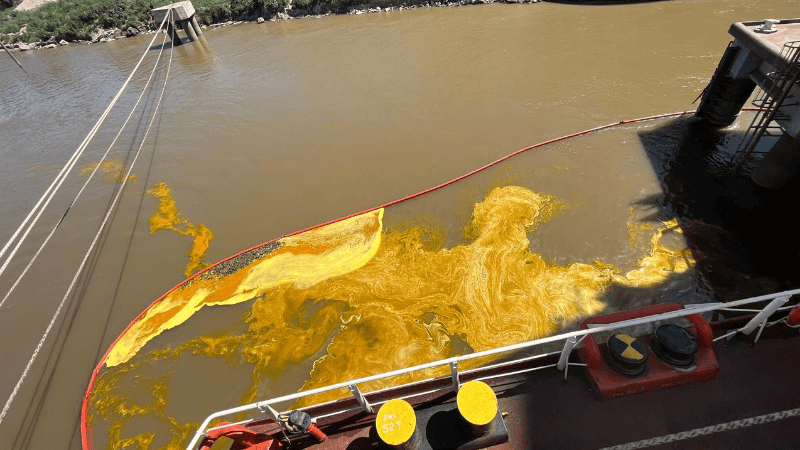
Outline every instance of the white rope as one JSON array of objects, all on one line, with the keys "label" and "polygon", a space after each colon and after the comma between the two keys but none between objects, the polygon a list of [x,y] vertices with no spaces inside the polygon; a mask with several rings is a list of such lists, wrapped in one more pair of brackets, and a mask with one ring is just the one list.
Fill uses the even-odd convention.
[{"label": "white rope", "polygon": [[24,269],[0,302],[0,308],[1,308],[32,266],[57,229],[66,217],[67,213],[78,200],[89,183],[98,170],[123,131],[126,127],[130,119],[137,108],[147,89],[153,77],[161,57],[166,39],[165,33],[161,47],[150,75],[143,89],[131,111],[117,134],[89,176],[75,197],[66,209],[65,213],[57,222]]},{"label": "white rope", "polygon": [[[26,225],[36,211],[39,210],[32,222],[28,225],[26,230],[0,268],[0,276],[4,272],[11,260],[38,220],[41,215],[65,180],[67,175],[72,169],[83,152],[96,134],[102,124],[118,100],[146,56],[149,49],[153,44],[159,32],[162,28],[169,14],[167,14],[154,35],[150,43],[131,73],[104,112],[65,165],[39,200],[0,252],[0,258],[2,258],[8,248]],[[44,205],[41,204],[45,201]]]},{"label": "white rope", "polygon": [[[154,121],[161,103],[168,79],[173,53],[171,48],[170,57],[165,76],[164,85],[154,111],[153,115],[138,149],[122,183],[93,240],[57,309],[17,383],[0,414],[0,425],[19,390],[31,367],[41,349],[59,314],[76,283],[88,259],[104,229],[116,205],[119,200],[130,175]],[[172,14],[170,9],[170,13],[166,15],[164,21]]]},{"label": "white rope", "polygon": [[783,419],[800,415],[800,408],[793,409],[735,421],[668,435],[605,448],[600,450],[630,450],[650,447],[710,434],[727,431],[759,424],[767,423]]}]

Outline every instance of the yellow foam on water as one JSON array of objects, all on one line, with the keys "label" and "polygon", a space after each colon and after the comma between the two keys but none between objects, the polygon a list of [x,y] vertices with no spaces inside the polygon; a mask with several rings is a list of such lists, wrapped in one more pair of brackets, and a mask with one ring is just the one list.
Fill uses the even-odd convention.
[{"label": "yellow foam on water", "polygon": [[149,220],[151,234],[161,230],[170,230],[186,236],[192,236],[193,240],[191,248],[188,253],[189,259],[184,275],[188,277],[209,265],[201,260],[214,237],[213,233],[203,224],[195,226],[182,217],[176,206],[174,199],[170,196],[170,190],[165,183],[161,182],[146,192],[160,200],[159,207]]},{"label": "yellow foam on water", "polygon": [[[197,280],[172,292],[154,306],[126,332],[113,348],[105,362],[105,366],[114,366],[130,359],[145,344],[160,333],[183,323],[202,307],[213,305],[232,305],[257,298],[270,292],[279,293],[282,289],[303,287],[356,269],[368,262],[380,246],[380,234],[383,209],[339,222],[336,226],[319,228],[301,236],[282,239],[282,247],[272,253],[227,277],[210,277]],[[262,315],[255,304],[251,327],[256,329],[282,319],[280,301]]]},{"label": "yellow foam on water", "polygon": [[[79,175],[87,176],[97,169],[102,174],[104,182],[109,183],[117,183],[123,181],[124,179],[125,166],[121,160],[117,158],[113,158],[104,161],[101,163],[97,162],[89,164],[79,170]],[[130,175],[127,179],[131,181],[136,179],[136,175]]]}]

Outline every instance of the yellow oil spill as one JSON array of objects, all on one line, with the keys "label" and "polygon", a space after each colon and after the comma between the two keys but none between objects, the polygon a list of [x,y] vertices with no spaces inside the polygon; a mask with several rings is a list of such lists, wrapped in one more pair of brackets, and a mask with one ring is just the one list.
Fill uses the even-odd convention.
[{"label": "yellow oil spill", "polygon": [[634,215],[635,211],[634,207],[630,207],[629,212],[629,218],[627,222],[627,228],[629,236],[629,244],[631,249],[635,249],[638,245],[639,241],[638,237],[640,233],[647,231],[651,231],[653,229],[653,225],[649,223],[645,222],[640,222],[636,221]]},{"label": "yellow oil spill", "polygon": [[[122,181],[125,179],[124,174],[125,167],[120,159],[109,159],[101,163],[95,162],[83,167],[79,171],[79,175],[87,176],[97,169],[102,175],[104,182],[111,183],[117,183]],[[129,175],[128,181],[136,180],[136,175]]]},{"label": "yellow oil spill", "polygon": [[[174,347],[139,355],[136,360],[152,361],[178,358],[185,352],[223,358],[231,365],[247,364],[252,367],[251,385],[240,401],[245,404],[263,397],[265,386],[291,366],[307,361],[321,350],[325,354],[313,362],[313,368],[301,388],[309,389],[455,355],[457,340],[479,351],[542,337],[604,309],[603,294],[612,285],[648,287],[665,280],[671,274],[687,270],[693,262],[686,251],[667,248],[659,241],[665,232],[680,232],[674,220],[656,228],[636,269],[626,272],[602,261],[556,265],[531,251],[528,234],[568,206],[554,197],[515,186],[495,188],[476,206],[464,233],[471,243],[445,249],[443,231],[420,226],[383,230],[382,209],[279,241],[281,246],[268,255],[227,276],[205,276],[171,293],[139,320],[112,349],[92,398],[92,415],[102,417],[112,430],[123,430],[130,419],[124,412],[133,407],[117,393],[116,377],[135,372],[137,364],[129,362],[147,342],[165,330],[180,325],[203,306],[253,302],[244,319],[246,332],[201,336]],[[392,383],[406,382],[444,372],[434,370],[395,378]],[[347,392],[332,392],[299,402],[296,406],[341,397]],[[361,387],[368,391],[386,386],[390,382],[384,380]],[[127,436],[123,433],[118,439],[145,439],[142,435]],[[183,429],[176,423],[168,426],[173,434]]]},{"label": "yellow oil spill", "polygon": [[202,224],[195,226],[182,218],[176,207],[175,202],[166,183],[162,182],[147,191],[147,193],[159,199],[160,203],[157,211],[151,216],[149,221],[151,234],[161,230],[171,230],[185,236],[193,236],[193,242],[188,254],[189,258],[184,274],[188,277],[209,265],[201,260],[214,237],[212,232]]},{"label": "yellow oil spill", "polygon": [[638,268],[614,277],[614,282],[624,286],[632,286],[644,288],[652,287],[664,280],[673,273],[682,273],[695,264],[694,260],[689,249],[671,249],[661,243],[661,238],[667,233],[673,232],[683,234],[676,219],[671,219],[656,230],[650,238],[650,253],[639,260]]},{"label": "yellow oil spill", "polygon": [[[282,246],[274,252],[227,277],[204,277],[172,292],[153,307],[125,333],[113,348],[105,362],[106,366],[114,366],[130,359],[150,340],[165,330],[178,326],[189,318],[202,307],[213,305],[232,305],[270,294],[274,296],[287,289],[301,289],[359,268],[368,262],[376,253],[380,245],[383,209],[281,240]],[[154,217],[158,223],[169,223],[174,217],[174,201],[170,201],[168,188],[162,202],[163,209],[151,219],[151,231]],[[261,321],[282,319],[283,302],[276,301],[270,313],[265,314]]]},{"label": "yellow oil spill", "polygon": [[[143,396],[150,402],[144,402],[142,398],[135,397],[114,390],[120,380],[120,376],[132,370],[140,368],[140,364],[134,364],[128,371],[108,374],[96,383],[92,399],[97,415],[90,418],[94,420],[99,418],[110,424],[107,435],[109,450],[120,450],[132,448],[142,450],[156,448],[177,450],[185,447],[189,436],[200,424],[192,422],[183,424],[165,414],[169,389],[170,376],[161,376],[145,383],[136,379],[132,387],[146,392]],[[143,422],[148,426],[156,425],[147,432],[126,436],[125,426],[138,421]]]}]

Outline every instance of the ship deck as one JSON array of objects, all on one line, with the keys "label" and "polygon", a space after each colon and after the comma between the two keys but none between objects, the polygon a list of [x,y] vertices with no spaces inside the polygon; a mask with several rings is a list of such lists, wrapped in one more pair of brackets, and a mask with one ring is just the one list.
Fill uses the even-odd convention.
[{"label": "ship deck", "polygon": [[[717,377],[710,381],[624,396],[608,400],[599,400],[592,391],[590,379],[583,367],[571,367],[565,383],[563,373],[553,368],[493,379],[488,382],[497,394],[499,411],[507,414],[505,420],[509,437],[508,442],[491,447],[498,449],[534,449],[669,448],[692,449],[722,448],[753,449],[795,449],[799,447],[797,432],[800,427],[800,390],[795,387],[800,375],[800,333],[781,325],[767,331],[756,344],[748,336],[718,341],[713,345],[719,366]],[[332,418],[319,420],[318,425],[329,437],[325,443],[314,444],[302,439],[291,448],[363,450],[379,447],[373,424],[375,416],[361,410]],[[418,417],[429,417],[433,412],[455,409],[455,394],[451,389],[410,399]],[[276,430],[273,422],[265,420],[251,425],[253,429],[268,433]],[[334,408],[358,406],[351,397],[328,406]],[[427,439],[422,448],[453,448],[436,443],[437,439]],[[447,379],[416,386],[417,391],[422,392]],[[442,433],[429,423],[424,433]],[[553,364],[556,357],[538,361],[539,365]],[[407,392],[389,391],[386,396],[408,395]],[[487,375],[476,373],[462,381]],[[325,412],[311,411],[313,415]],[[571,361],[578,362],[577,355]]]}]

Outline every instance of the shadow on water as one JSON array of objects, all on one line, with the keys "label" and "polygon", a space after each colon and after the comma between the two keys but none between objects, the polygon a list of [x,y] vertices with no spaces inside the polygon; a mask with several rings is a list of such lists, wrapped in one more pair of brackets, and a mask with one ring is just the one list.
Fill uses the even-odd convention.
[{"label": "shadow on water", "polygon": [[[639,132],[639,138],[662,188],[662,193],[637,200],[636,204],[656,211],[646,219],[655,222],[676,218],[696,263],[694,271],[673,274],[658,285],[646,288],[611,285],[602,297],[610,312],[642,306],[645,298],[651,303],[674,302],[684,304],[705,301],[729,301],[796,288],[800,283],[800,275],[796,271],[800,246],[796,224],[789,214],[800,192],[800,177],[796,177],[780,190],[765,189],[752,182],[746,169],[738,174],[730,163],[745,130],[716,130],[694,117],[682,117]],[[596,423],[599,417],[614,417],[616,408],[625,408],[625,403],[597,402],[589,388],[590,382],[584,370],[570,370],[570,383],[564,384],[546,370],[529,374],[523,383],[498,395],[514,401],[515,396],[536,390],[536,401],[520,400],[520,407],[529,423],[549,423],[562,411],[571,416],[591,418]],[[530,426],[515,436],[518,442],[550,448],[562,443],[556,433],[542,434]],[[595,447],[600,447],[592,433],[578,432],[571,437],[590,439]],[[668,402],[653,405],[653,417],[657,417]],[[623,424],[619,432],[620,437],[629,431]],[[547,351],[559,351],[561,346],[554,344]]]},{"label": "shadow on water", "polygon": [[168,50],[174,47],[179,49],[179,46],[173,46],[173,45],[172,41],[168,38],[163,43],[163,44],[158,41],[147,50],[151,51],[155,50],[159,50],[162,48],[162,44],[164,50]]},{"label": "shadow on water", "polygon": [[800,281],[796,269],[800,246],[795,223],[787,217],[800,190],[800,182],[793,180],[781,190],[771,190],[756,186],[746,173],[736,174],[730,162],[744,132],[711,129],[703,122],[691,117],[677,119],[657,128],[639,132],[639,137],[662,187],[662,195],[639,200],[642,204],[656,207],[660,215],[677,218],[696,263],[696,272],[701,282],[720,300],[743,298],[796,287]]}]

